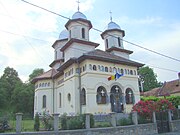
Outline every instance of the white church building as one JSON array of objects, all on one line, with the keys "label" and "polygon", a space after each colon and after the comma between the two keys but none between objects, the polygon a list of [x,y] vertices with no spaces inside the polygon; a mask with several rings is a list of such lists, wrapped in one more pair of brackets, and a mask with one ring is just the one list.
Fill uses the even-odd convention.
[{"label": "white church building", "polygon": [[[85,15],[79,11],[78,11],[73,14],[72,18],[65,25],[66,29],[61,32],[58,39],[57,39],[52,46],[54,49],[54,61],[50,65],[51,69],[39,76],[33,79],[35,86],[34,109],[34,113],[41,113],[46,110],[51,114],[54,113],[59,113],[61,114],[66,113],[70,115],[74,114],[87,113],[97,114],[98,113],[106,113],[115,112],[119,113],[124,112],[130,112],[134,103],[138,102],[140,99],[138,80],[138,76],[137,72],[138,68],[143,66],[143,64],[130,60],[128,56],[134,52],[124,49],[122,38],[125,36],[125,31],[120,28],[120,26],[111,20],[108,25],[107,29],[100,35],[104,41],[105,51],[96,49],[100,44],[89,41],[89,32],[92,27],[91,21],[87,19]],[[109,77],[118,73],[124,75],[116,80],[108,80]]]}]

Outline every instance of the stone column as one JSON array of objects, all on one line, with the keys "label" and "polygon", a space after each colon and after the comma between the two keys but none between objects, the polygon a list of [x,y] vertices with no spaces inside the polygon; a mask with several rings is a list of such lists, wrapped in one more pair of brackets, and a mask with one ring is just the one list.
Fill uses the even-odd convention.
[{"label": "stone column", "polygon": [[172,122],[172,119],[171,110],[168,110],[168,118],[169,122]]},{"label": "stone column", "polygon": [[90,114],[88,113],[84,115],[86,116],[85,122],[85,125],[86,129],[90,129]]},{"label": "stone column", "polygon": [[58,129],[59,125],[59,113],[54,113],[53,115],[52,113],[54,120],[54,131],[57,131],[58,133],[59,127]]},{"label": "stone column", "polygon": [[154,111],[153,114],[153,123],[156,123],[156,116]]},{"label": "stone column", "polygon": [[114,127],[116,127],[116,113],[112,112],[111,114],[110,112],[111,120],[111,125]]},{"label": "stone column", "polygon": [[134,125],[138,125],[138,123],[137,112],[133,112],[132,115],[132,120],[134,124]]},{"label": "stone column", "polygon": [[21,133],[21,127],[22,117],[23,113],[16,113],[16,133],[19,134]]}]

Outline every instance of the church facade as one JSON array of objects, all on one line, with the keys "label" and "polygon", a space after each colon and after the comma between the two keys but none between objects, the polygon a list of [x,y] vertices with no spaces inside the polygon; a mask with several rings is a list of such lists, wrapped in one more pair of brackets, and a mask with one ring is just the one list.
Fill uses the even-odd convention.
[{"label": "church facade", "polygon": [[[57,39],[52,46],[54,49],[54,61],[50,65],[51,69],[39,76],[33,79],[33,83],[35,84],[34,109],[34,113],[41,113],[44,111],[49,111],[49,113],[61,113],[59,114],[67,113],[68,115],[84,113],[106,113],[115,112],[119,113],[124,112],[130,112],[134,103],[138,102],[140,98],[137,69],[143,65],[143,64],[130,60],[128,56],[134,52],[124,49],[122,38],[125,36],[125,32],[120,27],[120,26],[111,20],[106,30],[100,35],[104,41],[105,51],[96,49],[100,44],[89,41],[89,32],[92,27],[91,21],[87,19],[85,15],[79,11],[78,11],[73,14],[72,18],[65,25],[66,29],[61,32],[58,39]],[[117,73],[122,76],[118,79],[113,77]],[[108,80],[111,75],[112,77]]]}]

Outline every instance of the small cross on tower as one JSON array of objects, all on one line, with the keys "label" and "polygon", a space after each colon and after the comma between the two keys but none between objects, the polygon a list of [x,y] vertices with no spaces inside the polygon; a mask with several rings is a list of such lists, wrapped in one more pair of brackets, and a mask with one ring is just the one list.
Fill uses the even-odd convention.
[{"label": "small cross on tower", "polygon": [[112,12],[110,10],[109,14],[110,12],[110,19],[112,23]]},{"label": "small cross on tower", "polygon": [[79,0],[75,1],[78,3],[78,10],[79,12],[79,7],[80,1]]}]

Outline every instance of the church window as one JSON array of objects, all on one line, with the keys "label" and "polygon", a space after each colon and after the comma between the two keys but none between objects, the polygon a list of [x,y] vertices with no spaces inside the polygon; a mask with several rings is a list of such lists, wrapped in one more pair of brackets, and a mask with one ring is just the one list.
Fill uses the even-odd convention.
[{"label": "church window", "polygon": [[127,69],[125,69],[125,74],[127,74]]},{"label": "church window", "polygon": [[105,72],[108,72],[108,67],[105,67]]},{"label": "church window", "polygon": [[89,64],[89,69],[92,70],[92,66],[93,65]]},{"label": "church window", "polygon": [[83,68],[83,72],[86,71],[86,65],[84,65]]},{"label": "church window", "polygon": [[98,70],[102,71],[101,70],[101,66],[99,65],[98,65]]},{"label": "church window", "polygon": [[126,88],[126,104],[133,104],[134,102],[134,95],[132,89],[128,88],[127,90]]},{"label": "church window", "polygon": [[47,98],[46,100],[46,95],[43,95],[42,108],[46,108],[46,102]]},{"label": "church window", "polygon": [[45,87],[47,87],[47,83],[45,83]]},{"label": "church window", "polygon": [[120,68],[118,68],[118,73],[121,73]]},{"label": "church window", "polygon": [[86,29],[82,28],[82,38],[85,39],[85,30]]},{"label": "church window", "polygon": [[114,74],[115,72],[116,74],[117,70],[114,66],[113,71]]},{"label": "church window", "polygon": [[69,38],[71,38],[71,29],[69,32]]},{"label": "church window", "polygon": [[48,86],[50,86],[50,82],[48,82]]},{"label": "church window", "polygon": [[101,71],[105,72],[104,71],[104,66],[101,66]]},{"label": "church window", "polygon": [[68,93],[67,98],[70,103],[71,100],[71,95],[72,94]]},{"label": "church window", "polygon": [[134,70],[134,75],[136,75],[136,70]]},{"label": "church window", "polygon": [[55,59],[57,59],[57,51],[55,51]]},{"label": "church window", "polygon": [[61,93],[59,93],[59,108],[61,108]]},{"label": "church window", "polygon": [[65,53],[63,51],[62,54],[62,58],[64,58]]},{"label": "church window", "polygon": [[96,65],[93,65],[93,70],[97,71],[95,70],[97,70]]},{"label": "church window", "polygon": [[128,68],[127,72],[128,70],[128,74],[130,74],[130,70]]},{"label": "church window", "polygon": [[97,91],[96,100],[97,104],[106,104],[107,102],[107,97],[108,99],[106,90],[103,86],[99,86],[101,87],[98,87]]},{"label": "church window", "polygon": [[44,83],[42,83],[42,87],[44,87]]},{"label": "church window", "polygon": [[120,48],[121,46],[121,40],[119,36],[118,38],[118,44]]},{"label": "church window", "polygon": [[41,83],[40,82],[39,87],[41,87]]},{"label": "church window", "polygon": [[106,47],[108,50],[108,39],[106,39]]},{"label": "church window", "polygon": [[122,68],[121,70],[121,74],[124,74],[124,70]]},{"label": "church window", "polygon": [[76,68],[76,73],[79,73],[79,68]]},{"label": "church window", "polygon": [[130,71],[130,75],[133,75],[133,71],[131,69]]},{"label": "church window", "polygon": [[81,92],[81,105],[86,105],[86,90],[83,88]]},{"label": "church window", "polygon": [[110,66],[109,71],[110,72],[112,72],[112,68]]}]

